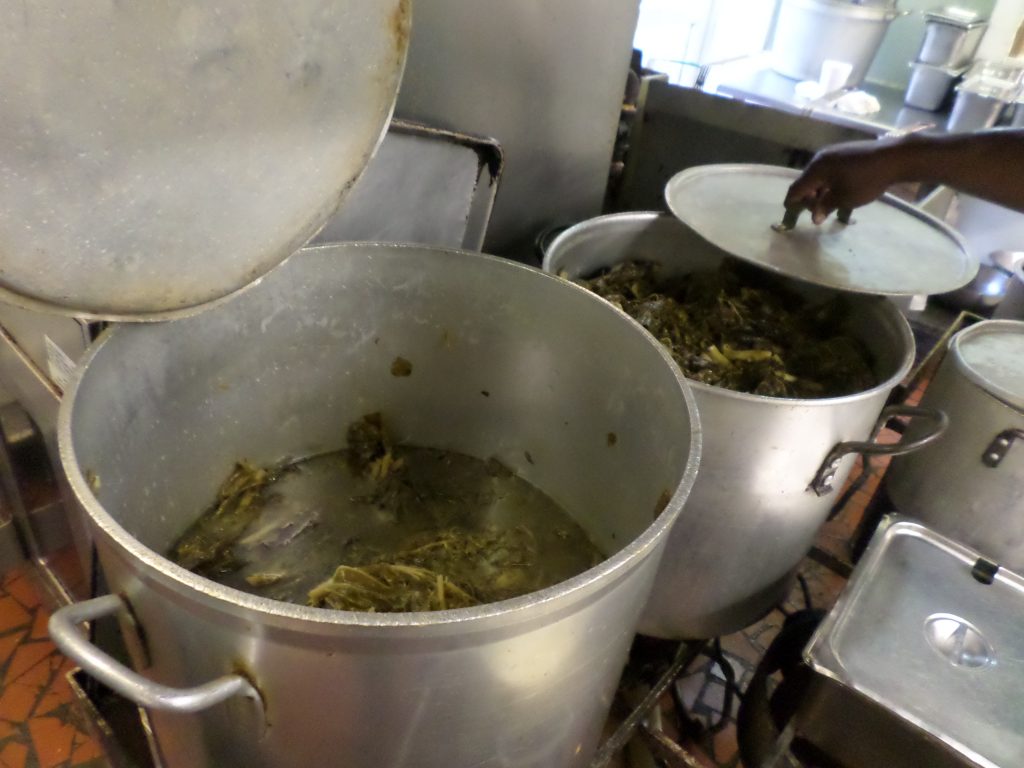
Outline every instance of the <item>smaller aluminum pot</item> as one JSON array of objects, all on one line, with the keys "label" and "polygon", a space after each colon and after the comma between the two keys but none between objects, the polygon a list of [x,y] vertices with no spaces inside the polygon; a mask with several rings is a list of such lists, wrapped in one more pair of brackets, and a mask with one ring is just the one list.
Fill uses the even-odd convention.
[{"label": "smaller aluminum pot", "polygon": [[[795,572],[834,503],[834,489],[842,487],[858,454],[892,454],[910,450],[935,438],[945,428],[942,414],[899,406],[884,408],[890,392],[911,369],[915,348],[909,324],[892,302],[880,297],[843,293],[850,306],[846,331],[865,342],[871,353],[879,383],[873,389],[843,397],[808,400],[764,397],[691,382],[701,419],[704,438],[700,471],[689,499],[671,533],[652,595],[640,624],[641,633],[665,638],[700,638],[732,633],[754,622],[787,595]],[[569,278],[586,277],[629,258],[659,264],[667,277],[716,269],[727,256],[673,217],[641,212],[598,217],[569,228],[553,241],[544,259],[544,269]],[[881,423],[896,415],[928,416],[929,428],[914,440],[888,446],[871,442]],[[835,296],[837,291],[775,276],[781,285],[815,302]]]},{"label": "smaller aluminum pot", "polygon": [[[1024,571],[1024,444],[1024,321],[995,320],[982,322],[958,333],[951,341],[949,349],[921,402],[924,406],[940,408],[949,416],[950,426],[945,438],[913,455],[894,459],[884,478],[890,498],[900,512],[918,518],[936,530],[974,548],[1012,570]],[[916,429],[912,424],[906,437],[913,437]]]}]

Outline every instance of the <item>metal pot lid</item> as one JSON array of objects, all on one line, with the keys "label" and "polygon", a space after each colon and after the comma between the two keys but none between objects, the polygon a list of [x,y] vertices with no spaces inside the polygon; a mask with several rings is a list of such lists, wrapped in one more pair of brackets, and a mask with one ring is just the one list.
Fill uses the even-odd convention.
[{"label": "metal pot lid", "polygon": [[784,275],[826,287],[854,292],[885,295],[928,295],[948,292],[967,284],[977,272],[978,260],[969,254],[962,238],[948,226],[914,206],[889,195],[856,210],[849,225],[833,217],[821,226],[814,225],[806,213],[789,232],[773,229],[784,217],[783,201],[789,187],[800,173],[794,169],[745,163],[697,166],[680,172],[666,186],[667,205],[676,216],[713,245],[737,257]]},{"label": "metal pot lid", "polygon": [[950,343],[950,352],[954,357],[960,370],[974,383],[1008,405],[1019,410],[1024,410],[1024,322],[1009,320],[991,320],[978,323],[958,333]]},{"label": "metal pot lid", "polygon": [[61,3],[44,0],[6,9],[0,29],[0,131],[5,149],[0,158],[0,300],[42,311],[118,320],[155,320],[190,314],[247,287],[291,254],[327,221],[371,158],[391,116],[408,46],[410,0],[295,0],[287,3],[244,0],[217,0],[207,3]]}]

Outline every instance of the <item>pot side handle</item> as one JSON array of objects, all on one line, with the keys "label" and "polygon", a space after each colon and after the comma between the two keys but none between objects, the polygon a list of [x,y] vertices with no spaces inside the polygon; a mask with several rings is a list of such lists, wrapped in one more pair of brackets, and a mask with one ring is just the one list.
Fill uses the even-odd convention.
[{"label": "pot side handle", "polygon": [[117,693],[142,707],[188,713],[200,711],[235,696],[251,697],[260,709],[260,719],[264,719],[262,697],[246,678],[238,674],[228,675],[192,688],[175,688],[156,683],[133,671],[95,646],[76,626],[81,623],[113,615],[128,610],[127,604],[120,596],[110,594],[61,607],[52,614],[48,626],[50,637],[61,652],[76,663],[87,673]]},{"label": "pot side handle", "polygon": [[900,455],[912,452],[935,441],[944,433],[948,426],[948,418],[945,413],[937,409],[926,407],[902,405],[891,405],[883,410],[872,433],[873,438],[883,428],[890,418],[901,416],[926,419],[933,423],[931,428],[918,438],[911,440],[903,440],[890,444],[883,444],[873,441],[850,441],[837,443],[828,454],[808,487],[818,496],[824,496],[834,490],[834,480],[842,458],[851,453],[858,453],[866,455]]},{"label": "pot side handle", "polygon": [[1024,440],[1024,430],[1016,428],[1009,428],[995,436],[982,455],[982,463],[989,468],[997,468],[1003,460],[1016,440]]}]

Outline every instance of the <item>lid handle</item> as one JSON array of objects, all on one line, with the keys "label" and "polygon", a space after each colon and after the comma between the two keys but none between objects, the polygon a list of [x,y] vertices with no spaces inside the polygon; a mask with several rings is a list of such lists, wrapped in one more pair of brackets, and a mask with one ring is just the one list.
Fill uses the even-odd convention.
[{"label": "lid handle", "polygon": [[1024,439],[1024,430],[1014,428],[1010,428],[998,434],[992,441],[985,450],[982,457],[982,461],[988,468],[997,468],[1006,456],[1014,442],[1019,439]]},{"label": "lid handle", "polygon": [[[801,207],[786,208],[782,221],[771,225],[772,229],[777,232],[787,232],[795,228],[801,214],[804,209]],[[839,208],[837,214],[837,218],[840,223],[847,225],[851,223],[852,209],[846,208]]]}]

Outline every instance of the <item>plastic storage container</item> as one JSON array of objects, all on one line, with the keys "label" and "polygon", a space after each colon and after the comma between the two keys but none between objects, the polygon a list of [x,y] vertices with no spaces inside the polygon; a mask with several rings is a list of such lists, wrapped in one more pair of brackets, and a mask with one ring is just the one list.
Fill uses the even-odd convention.
[{"label": "plastic storage container", "polygon": [[1020,94],[1021,70],[1012,71],[1009,65],[991,65],[983,61],[980,66],[972,67],[964,81],[956,89],[956,99],[945,129],[951,133],[972,131],[995,126],[1005,109],[1017,99]]},{"label": "plastic storage container", "polygon": [[965,72],[965,68],[953,68],[943,67],[921,62],[915,62],[910,64],[912,72],[905,96],[905,104],[911,107],[931,111],[939,110],[944,104],[954,85]]},{"label": "plastic storage container", "polygon": [[961,68],[966,66],[973,58],[989,23],[973,12],[956,8],[947,8],[941,10],[927,13],[925,33],[917,59],[920,63],[949,68]]},{"label": "plastic storage container", "polygon": [[1009,58],[1004,59],[985,59],[973,62],[965,76],[966,80],[1004,81],[1006,84],[1019,85],[1024,81],[1024,60]]},{"label": "plastic storage container", "polygon": [[968,132],[991,127],[996,124],[1010,100],[1001,96],[996,93],[976,86],[958,88],[952,112],[947,121],[946,131],[950,133]]}]

